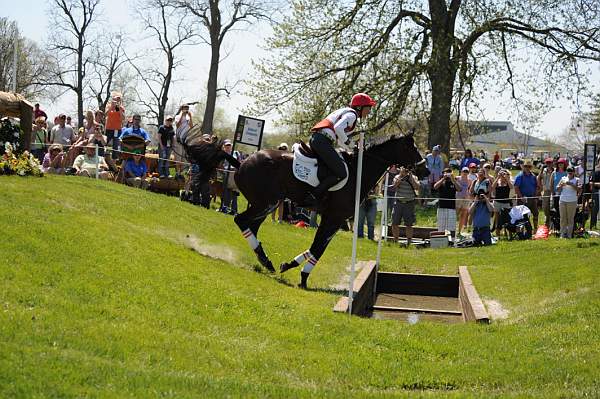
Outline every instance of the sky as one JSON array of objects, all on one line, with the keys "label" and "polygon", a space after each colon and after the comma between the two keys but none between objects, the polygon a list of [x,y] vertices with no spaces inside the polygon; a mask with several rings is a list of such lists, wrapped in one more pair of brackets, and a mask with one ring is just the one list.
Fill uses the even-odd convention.
[{"label": "sky", "polygon": [[[514,111],[503,106],[497,98],[490,96],[489,100],[485,100],[481,105],[485,119],[494,120],[511,121],[517,129],[538,136],[557,136],[570,126],[578,111],[588,111],[585,103],[578,105],[566,99],[557,101],[553,104],[553,109],[542,118],[541,123],[532,130],[527,127],[516,118]],[[220,80],[225,79],[233,81],[250,77],[252,70],[251,59],[258,61],[260,57],[265,55],[265,50],[260,48],[268,34],[268,28],[255,27],[248,32],[234,33],[224,46],[231,53],[222,63],[220,69]],[[175,84],[170,98],[185,101],[196,101],[202,98],[208,72],[210,57],[209,47],[205,44],[185,48],[185,65],[177,72],[182,81]],[[1,15],[17,22],[23,35],[43,45],[49,29],[47,13],[49,7],[47,0],[0,0]],[[107,25],[119,30],[131,24],[131,12],[132,0],[102,0],[103,18],[111,23]],[[234,128],[238,115],[251,100],[240,93],[243,87],[238,86],[237,93],[233,93],[230,98],[223,96],[218,98],[217,106],[225,110],[226,117]],[[43,106],[52,115],[70,108],[74,110],[75,98],[71,95],[65,95],[54,101],[46,102]],[[600,65],[591,66],[592,82],[597,92],[600,88]],[[267,133],[276,121],[276,115],[262,116],[266,121]],[[135,51],[144,50],[133,45],[129,47]]]}]

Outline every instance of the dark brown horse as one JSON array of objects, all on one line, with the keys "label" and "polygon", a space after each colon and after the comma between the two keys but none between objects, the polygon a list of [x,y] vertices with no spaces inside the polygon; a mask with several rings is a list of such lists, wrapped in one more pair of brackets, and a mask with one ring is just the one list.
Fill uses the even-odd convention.
[{"label": "dark brown horse", "polygon": [[[277,205],[280,199],[288,198],[300,205],[311,186],[298,180],[293,176],[292,167],[293,156],[286,152],[275,150],[262,150],[250,156],[240,167],[235,175],[236,184],[249,203],[248,209],[235,217],[235,221],[257,256],[260,263],[271,272],[276,271],[257,238],[258,231],[265,218]],[[349,177],[347,184],[338,191],[329,192],[319,205],[321,221],[310,249],[297,256],[289,262],[281,264],[280,271],[284,272],[307,261],[301,273],[301,287],[305,288],[309,274],[323,254],[328,244],[343,223],[354,214],[357,161],[357,154],[343,154],[348,165]],[[392,138],[382,143],[366,149],[364,155],[361,190],[361,201],[365,199],[368,193],[390,165],[395,164],[409,167],[416,166],[416,173],[420,178],[428,174],[424,160],[416,148],[412,134],[398,138]]]}]

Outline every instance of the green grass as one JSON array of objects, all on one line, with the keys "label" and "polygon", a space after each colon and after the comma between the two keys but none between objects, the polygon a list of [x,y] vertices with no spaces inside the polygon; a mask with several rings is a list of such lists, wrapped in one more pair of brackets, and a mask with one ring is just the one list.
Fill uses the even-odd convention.
[{"label": "green grass", "polygon": [[[488,326],[471,324],[448,325],[423,322],[415,325],[350,317],[331,312],[339,294],[330,287],[342,281],[351,256],[351,234],[339,233],[309,279],[310,291],[297,290],[298,270],[277,277],[254,271],[258,264],[230,217],[180,202],[176,199],[93,179],[49,176],[42,179],[0,177],[0,219],[2,226],[0,249],[0,398],[54,397],[418,397],[598,397],[600,368],[600,241],[582,241],[508,242],[480,249],[408,250],[386,245],[381,261],[385,270],[455,274],[459,265],[467,265],[482,299],[497,301],[509,311],[509,316]],[[266,221],[259,236],[275,264],[289,259],[309,247],[314,231]],[[375,259],[377,244],[360,240],[359,259]]]}]

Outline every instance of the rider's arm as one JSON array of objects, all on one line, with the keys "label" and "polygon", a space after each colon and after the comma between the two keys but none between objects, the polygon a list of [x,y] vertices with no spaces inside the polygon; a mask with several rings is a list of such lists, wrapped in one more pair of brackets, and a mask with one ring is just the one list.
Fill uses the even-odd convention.
[{"label": "rider's arm", "polygon": [[341,146],[343,144],[348,145],[349,139],[346,133],[345,129],[349,127],[354,125],[356,121],[356,115],[352,112],[346,112],[334,126],[334,130],[337,137],[338,142]]}]

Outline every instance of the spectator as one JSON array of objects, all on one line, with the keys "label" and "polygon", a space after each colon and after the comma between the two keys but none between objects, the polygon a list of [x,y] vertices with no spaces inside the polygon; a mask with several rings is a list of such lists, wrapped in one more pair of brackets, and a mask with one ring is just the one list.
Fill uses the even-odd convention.
[{"label": "spectator", "polygon": [[419,182],[416,176],[412,174],[409,170],[404,167],[400,167],[398,174],[394,179],[392,187],[394,191],[393,196],[396,197],[393,208],[392,217],[392,231],[394,242],[397,242],[399,237],[399,226],[404,222],[407,241],[407,245],[412,244],[413,232],[413,226],[416,221],[415,200],[416,196],[419,191]]},{"label": "spectator", "polygon": [[460,164],[460,168],[462,171],[462,168],[467,167],[471,168],[470,164],[474,163],[476,168],[480,163],[479,159],[473,157],[472,151],[470,149],[466,149],[464,155],[464,156]]},{"label": "spectator", "polygon": [[533,165],[531,160],[526,160],[522,166],[522,170],[516,177],[514,185],[515,193],[519,204],[525,205],[530,209],[533,219],[534,231],[537,230],[538,224],[538,218],[539,214],[537,201],[538,202],[537,196],[539,195],[539,189],[537,177],[531,172]]},{"label": "spectator", "polygon": [[434,185],[440,178],[443,170],[445,166],[443,161],[440,155],[440,147],[441,146],[437,145],[432,148],[432,152],[426,156],[427,167],[430,173],[429,178],[430,187]]},{"label": "spectator", "polygon": [[69,116],[67,116],[66,119],[66,124],[72,127],[73,127],[72,122],[72,118]]},{"label": "spectator", "polygon": [[498,151],[495,151],[494,158],[493,156],[493,161],[494,165],[498,165],[500,161],[500,156]]},{"label": "spectator", "polygon": [[138,136],[144,139],[147,145],[150,143],[150,137],[148,133],[144,129],[140,127],[141,121],[141,117],[139,114],[135,114],[132,119],[132,126],[124,129],[118,139],[122,141],[125,137],[130,136]]},{"label": "spectator", "polygon": [[[237,215],[237,199],[239,192],[234,188],[233,173],[234,169],[231,168],[229,162],[226,158],[221,165],[225,172],[221,172],[223,177],[223,195],[221,199],[221,205],[219,211],[233,215]],[[224,152],[233,156],[234,158],[239,160],[240,156],[238,151],[232,151],[232,141],[226,138],[222,148]]]},{"label": "spectator", "polygon": [[438,231],[450,231],[451,237],[455,238],[456,224],[456,200],[456,193],[460,191],[462,188],[458,181],[455,178],[450,168],[443,169],[443,174],[439,180],[434,184],[434,189],[439,190],[439,200],[437,212],[437,221]]},{"label": "spectator", "polygon": [[471,206],[469,212],[472,216],[473,222],[473,242],[475,246],[484,245],[491,245],[490,218],[493,211],[493,207],[484,189],[482,187],[478,192],[475,200]]},{"label": "spectator", "polygon": [[552,158],[546,158],[544,162],[545,166],[539,174],[537,180],[538,178],[538,186],[540,187],[542,195],[542,208],[545,215],[545,225],[550,227],[551,223],[551,200],[553,183],[552,180],[552,175],[554,171],[553,162],[554,162]]},{"label": "spectator", "polygon": [[469,172],[468,177],[470,181],[474,181],[477,180],[478,164],[472,162],[468,164],[468,168]]},{"label": "spectator", "polygon": [[175,141],[172,149],[176,163],[175,167],[176,169],[176,177],[182,177],[183,166],[183,162],[187,162],[183,145],[185,142],[188,132],[194,125],[192,113],[189,110],[189,104],[182,104],[175,118],[176,133],[175,134]]},{"label": "spectator", "polygon": [[43,116],[40,116],[35,119],[35,123],[32,128],[30,151],[41,163],[44,157],[44,153],[45,147],[48,143],[47,137],[46,122]]},{"label": "spectator", "polygon": [[462,229],[467,226],[469,209],[471,203],[472,197],[469,192],[469,188],[471,181],[469,178],[469,170],[467,167],[463,167],[457,180],[461,187],[461,190],[456,193],[456,210],[458,221],[458,227],[457,232],[459,237],[460,235],[461,237]]},{"label": "spectator", "polygon": [[375,189],[373,189],[368,193],[368,197],[361,203],[359,207],[358,228],[357,234],[358,238],[364,238],[364,224],[366,218],[367,226],[367,234],[369,240],[374,240],[375,221],[377,212],[377,197]]},{"label": "spectator", "polygon": [[580,179],[575,176],[575,172],[573,167],[567,167],[567,176],[564,176],[560,181],[558,185],[558,191],[560,195],[559,203],[560,217],[560,238],[572,238],[575,215],[577,208],[577,203],[578,197],[581,192],[581,188]]},{"label": "spectator", "polygon": [[94,114],[94,118],[95,122],[101,124],[101,125],[105,125],[105,115],[103,111],[98,109],[99,110],[96,110]]},{"label": "spectator", "polygon": [[84,127],[83,125],[84,133],[84,138],[87,139],[92,135],[94,134],[96,124],[95,119],[94,112],[91,110],[87,110],[86,113],[84,120]]},{"label": "spectator", "polygon": [[[105,110],[106,120],[106,129],[107,143],[112,146],[117,151],[119,147],[119,139],[125,119],[125,108],[121,101],[121,96],[118,94],[114,94],[111,99],[111,100],[107,105]],[[114,160],[118,155],[116,151],[111,154]]]},{"label": "spectator", "polygon": [[96,156],[96,147],[92,145],[85,146],[85,153],[78,156],[73,163],[73,167],[76,171],[77,176],[96,177],[96,172],[98,172],[98,177],[102,179],[109,179],[108,166],[103,157]]},{"label": "spectator", "polygon": [[125,181],[127,185],[138,188],[147,189],[148,183],[146,179],[147,169],[146,163],[141,159],[143,158],[142,154],[138,152],[139,150],[134,150],[137,152],[127,160],[125,165],[124,170]]},{"label": "spectator", "polygon": [[69,146],[76,141],[76,137],[72,127],[66,123],[66,117],[64,114],[60,114],[58,118],[58,123],[52,128],[50,136],[50,142],[53,144],[60,144],[63,146]]},{"label": "spectator", "polygon": [[494,217],[494,225],[497,234],[499,236],[505,221],[500,217],[504,209],[510,210],[511,206],[510,193],[513,188],[513,185],[510,174],[507,170],[500,170],[491,187],[491,193],[495,198],[493,203]]},{"label": "spectator", "polygon": [[165,119],[164,124],[159,127],[158,132],[159,151],[158,170],[160,177],[166,177],[170,175],[169,168],[169,161],[175,133],[173,126],[173,121],[174,119],[172,115],[168,115]]},{"label": "spectator", "polygon": [[40,108],[40,104],[38,103],[37,102],[34,106],[34,111],[33,109],[34,116],[34,120],[36,120],[39,118],[43,118],[44,121],[47,121],[48,117],[46,113]]},{"label": "spectator", "polygon": [[48,153],[46,153],[42,162],[42,170],[44,173],[57,174],[64,174],[64,162],[65,156],[62,145],[58,144],[52,144],[49,148]]},{"label": "spectator", "polygon": [[592,178],[590,182],[590,186],[592,194],[592,199],[591,214],[590,229],[595,230],[597,227],[597,222],[600,205],[600,163],[598,163],[594,172]]},{"label": "spectator", "polygon": [[[200,205],[206,209],[210,209],[210,183],[209,181],[213,171],[208,169],[202,170],[202,165],[197,164],[193,159],[190,170],[190,174],[192,197],[192,203],[196,205]],[[208,134],[202,134],[202,141],[208,145],[214,145],[212,136]]]},{"label": "spectator", "polygon": [[562,158],[559,158],[556,163],[556,169],[552,172],[551,176],[552,188],[552,195],[553,207],[556,212],[559,212],[559,204],[558,185],[562,178],[567,175],[566,171],[567,163],[566,159]]},{"label": "spectator", "polygon": [[474,198],[477,194],[480,189],[484,189],[485,193],[489,192],[490,188],[492,184],[491,180],[488,178],[486,172],[484,168],[479,168],[477,171],[475,180],[472,181],[469,188],[469,192]]},{"label": "spectator", "polygon": [[491,164],[487,163],[484,163],[483,168],[482,168],[485,174],[485,176],[488,180],[492,181],[492,171]]}]

